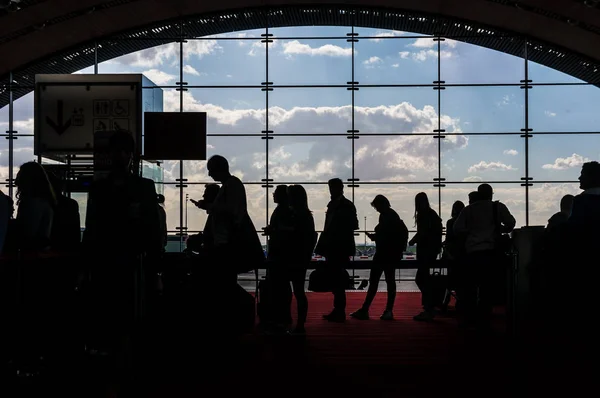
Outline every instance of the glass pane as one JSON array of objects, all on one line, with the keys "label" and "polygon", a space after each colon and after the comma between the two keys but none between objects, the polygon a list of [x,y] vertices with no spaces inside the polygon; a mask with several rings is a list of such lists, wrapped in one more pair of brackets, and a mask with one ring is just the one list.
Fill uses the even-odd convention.
[{"label": "glass pane", "polygon": [[[193,112],[207,112],[207,134],[260,134],[265,128],[265,93],[256,88],[254,89],[191,89],[184,93],[184,111]],[[178,110],[179,104],[179,93],[177,93],[176,103],[174,108]],[[172,108],[167,104],[167,110]]]},{"label": "glass pane", "polygon": [[280,89],[276,88],[269,95],[269,129],[276,134],[344,134],[351,129],[352,123],[351,93],[344,88],[298,88]]},{"label": "glass pane", "polygon": [[438,77],[437,56],[437,47],[420,47],[424,45],[434,44],[431,38],[409,39],[394,35],[393,31],[382,31],[376,34],[387,34],[391,36],[381,36],[375,39],[361,39],[355,46],[356,50],[355,59],[355,80],[361,84],[373,85],[382,84],[426,84],[431,85]]},{"label": "glass pane", "polygon": [[[105,58],[106,50],[104,48],[110,48],[110,42],[105,43],[101,42],[99,44],[98,55],[100,62],[98,66],[98,72],[103,74],[114,73],[142,73],[148,77],[154,84],[159,86],[172,85],[179,80],[180,56],[180,43],[173,42],[147,48],[143,50],[134,52],[102,62]],[[141,46],[154,45],[156,41],[137,40],[135,43]],[[202,51],[203,56],[216,51],[214,46],[207,50],[198,48],[198,51]],[[192,50],[184,51],[184,56],[188,57],[199,56],[199,52],[195,53]]]},{"label": "glass pane", "polygon": [[600,134],[579,135],[575,134],[563,135],[535,135],[530,141],[530,173],[533,178],[537,180],[548,181],[577,181],[580,174],[581,168],[584,163],[593,160],[598,160],[600,156]]},{"label": "glass pane", "polygon": [[529,92],[529,127],[538,132],[565,132],[576,131],[583,132],[600,131],[598,124],[598,103],[600,103],[600,88],[592,85],[565,85],[561,86],[534,86]]},{"label": "glass pane", "polygon": [[468,136],[447,136],[442,141],[442,175],[448,182],[513,181],[518,182],[525,174],[524,139],[517,135],[472,135]]},{"label": "glass pane", "polygon": [[352,177],[352,145],[351,141],[344,136],[320,136],[309,135],[297,137],[276,136],[273,140],[269,140],[269,177],[276,182],[310,182],[317,181],[326,182],[332,178],[340,178],[344,181]]},{"label": "glass pane", "polygon": [[170,161],[166,161],[162,164],[163,174],[163,182],[173,182],[177,181],[180,177],[180,161],[174,161],[168,160]]},{"label": "glass pane", "polygon": [[[0,190],[6,194],[8,194],[8,186],[6,186],[9,175],[9,141],[4,133],[5,129],[2,127],[4,129],[0,135]],[[1,118],[0,123],[3,123]]]},{"label": "glass pane", "polygon": [[546,61],[552,63],[554,58],[558,60],[564,56],[562,52],[547,47],[543,45],[529,43],[527,48],[528,62],[528,71],[529,79],[536,83],[578,83],[582,82],[581,80],[542,64],[535,62],[541,59]]},{"label": "glass pane", "polygon": [[544,184],[534,184],[529,191],[529,201],[530,205],[529,212],[530,220],[530,225],[546,225],[551,216],[560,211],[560,202],[563,196],[568,194],[575,195],[580,194],[579,183],[568,184],[558,183],[546,183]]},{"label": "glass pane", "polygon": [[79,206],[80,222],[81,228],[84,228],[85,226],[86,217],[87,213],[87,204],[88,194],[86,193],[72,193],[71,198],[76,200]]},{"label": "glass pane", "polygon": [[272,34],[275,38],[279,37],[288,39],[319,38],[327,38],[323,39],[324,45],[331,38],[342,39],[346,40],[346,34],[351,32],[351,27],[347,26],[293,26],[289,27],[285,27],[269,28],[269,33]]},{"label": "glass pane", "polygon": [[189,40],[184,45],[184,81],[191,86],[196,85],[209,86],[222,85],[226,86],[239,85],[252,85],[257,86],[265,81],[266,62],[265,55],[265,43],[261,43],[261,38],[259,34],[255,40],[209,40],[203,39]]},{"label": "glass pane", "polygon": [[[361,133],[433,133],[433,130],[438,128],[437,99],[437,93],[430,88],[362,88],[355,93],[355,128]],[[454,120],[454,114],[448,119],[444,118],[444,123],[449,131],[454,131],[458,126],[458,120]]]},{"label": "glass pane", "polygon": [[[247,136],[235,137],[208,136],[207,139],[207,159],[216,154],[223,156],[228,160],[231,173],[239,178],[244,182],[259,182],[266,177],[266,171],[265,141],[259,137],[249,137]],[[207,161],[184,161],[184,177],[189,182],[210,183],[214,182],[208,175],[206,167]]]},{"label": "glass pane", "polygon": [[[477,45],[459,41],[460,39],[447,39],[441,43],[441,79],[448,84],[478,84],[482,83],[493,84],[519,84],[524,77],[525,69],[525,63],[523,58],[512,55]],[[504,41],[511,40],[517,47],[522,41],[518,39],[504,37],[495,39],[488,37],[486,39],[489,45],[493,45],[492,40]],[[437,44],[433,48],[437,50]]]},{"label": "glass pane", "polygon": [[37,156],[34,155],[33,149],[34,141],[34,137],[25,136],[27,137],[18,137],[18,139],[14,140],[13,164],[14,168],[14,176],[15,178],[21,165],[27,162],[37,160]]},{"label": "glass pane", "polygon": [[269,80],[276,85],[345,85],[352,79],[352,45],[344,39],[330,39],[326,40],[300,39],[288,40],[275,38],[269,47]]},{"label": "glass pane", "polygon": [[390,181],[433,182],[438,176],[438,140],[430,136],[361,136],[355,143],[355,177],[362,181]]},{"label": "glass pane", "polygon": [[[492,183],[494,194],[493,200],[498,200],[505,204],[511,213],[515,217],[517,225],[516,228],[521,227],[525,225],[525,188],[518,184],[510,184]],[[468,205],[468,194],[473,191],[477,190],[479,183],[461,183],[459,184],[449,184],[442,189],[442,217],[445,223],[450,218],[452,205],[456,200],[460,200],[466,205]]]},{"label": "glass pane", "polygon": [[470,132],[519,132],[524,126],[524,91],[517,87],[507,86],[499,87],[447,87],[441,94],[441,105],[443,114],[459,120],[462,131]]}]

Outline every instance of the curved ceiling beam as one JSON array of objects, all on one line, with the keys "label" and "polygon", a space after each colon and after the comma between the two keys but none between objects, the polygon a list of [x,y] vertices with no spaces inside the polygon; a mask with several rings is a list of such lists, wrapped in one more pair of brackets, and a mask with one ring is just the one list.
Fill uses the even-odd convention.
[{"label": "curved ceiling beam", "polygon": [[[510,5],[502,4],[510,2],[481,0],[330,0],[326,1],[312,0],[221,0],[217,2],[208,2],[193,0],[124,0],[108,1],[86,0],[56,0],[42,2],[3,17],[0,26],[7,22],[0,31],[9,35],[30,30],[0,44],[0,76],[19,69],[67,49],[98,39],[163,21],[183,17],[251,7],[291,5],[306,6],[324,4],[394,9],[431,14],[471,22],[534,39],[578,54],[592,61],[600,61],[600,35],[572,24]],[[555,3],[562,3],[570,15],[585,15],[588,20],[598,15],[598,10],[582,6],[575,7],[571,0],[552,1],[551,7],[557,7]],[[542,7],[546,3],[539,0],[527,0],[520,3]],[[31,29],[32,24],[36,25],[38,29]],[[7,37],[0,35],[0,40]],[[581,7],[588,11],[583,13]],[[50,22],[44,26],[44,21]]]}]

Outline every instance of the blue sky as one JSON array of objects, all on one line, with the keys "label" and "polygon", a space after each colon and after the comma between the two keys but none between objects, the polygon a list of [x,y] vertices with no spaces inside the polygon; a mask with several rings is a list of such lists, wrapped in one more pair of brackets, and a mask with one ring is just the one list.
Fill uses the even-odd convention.
[{"label": "blue sky", "polygon": [[[524,140],[517,135],[465,136],[460,133],[515,133],[525,126],[524,91],[517,87],[498,86],[494,87],[449,87],[441,93],[441,110],[437,102],[437,92],[430,87],[363,88],[355,92],[355,128],[364,133],[430,133],[436,128],[439,113],[446,132],[455,132],[442,141],[442,174],[447,180],[462,184],[449,184],[442,192],[442,215],[446,220],[453,200],[464,200],[481,179],[496,181],[518,181],[525,173]],[[362,185],[354,191],[360,219],[367,215],[369,229],[376,225],[376,215],[368,204],[378,192],[387,195],[402,217],[409,220],[412,214],[414,195],[421,190],[427,192],[433,205],[438,208],[437,192],[432,185],[432,179],[437,176],[437,142],[430,136],[362,137],[354,142],[356,176],[363,181],[423,181],[423,186]],[[340,85],[352,80],[352,48],[345,38],[350,28],[324,27],[271,29],[275,41],[269,45],[269,80],[277,85]],[[360,37],[372,36],[355,43],[355,80],[362,84],[430,84],[437,79],[437,43],[431,39],[402,32],[357,28]],[[240,40],[192,40],[184,45],[184,80],[191,85],[258,85],[265,80],[265,45],[258,40],[262,31],[232,33],[221,36]],[[269,94],[269,127],[276,133],[344,133],[351,128],[351,92],[343,88],[277,88]],[[290,137],[277,137],[269,143],[270,177],[278,181],[324,182],[333,177],[349,178],[352,143],[344,137]],[[597,131],[597,104],[600,99],[600,90],[593,86],[537,86],[529,92],[529,123],[534,132]],[[265,128],[265,93],[255,88],[229,88],[225,89],[191,89],[184,96],[184,111],[207,111],[209,119],[209,133],[258,133]],[[524,60],[509,55],[448,39],[441,43],[441,79],[450,84],[478,83],[517,84],[524,78]],[[600,135],[545,136],[538,135],[530,140],[530,173],[536,180],[555,181],[577,180],[582,162],[600,158]],[[168,44],[105,62],[99,66],[100,73],[143,73],[159,85],[172,85],[179,80],[179,44]],[[209,154],[220,153],[230,158],[233,170],[247,182],[258,182],[265,177],[265,141],[258,137],[208,138]],[[562,194],[579,192],[577,184],[535,184],[531,191],[531,224],[542,224],[556,211]],[[520,224],[524,224],[524,192],[519,183],[495,185],[497,198],[507,202]],[[267,196],[260,185],[247,187],[251,214],[258,227],[265,225]],[[536,83],[578,83],[577,79],[530,62],[529,77]],[[32,132],[33,96],[28,95],[15,103],[16,129],[23,133]],[[309,193],[317,224],[321,226],[328,197],[325,185],[309,185]],[[169,185],[165,189],[170,229],[179,225],[178,190]],[[208,181],[204,162],[184,162],[187,180],[201,182]],[[32,139],[20,138],[16,145],[15,166],[32,158]],[[178,110],[179,94],[172,89],[164,89],[165,110]],[[173,183],[179,172],[179,162],[166,162],[164,179]],[[205,215],[190,209],[190,228],[201,228]],[[6,178],[6,142],[0,144],[0,177]],[[201,197],[202,185],[191,185],[186,192],[192,197]],[[7,111],[7,107],[0,110],[0,127],[6,130]],[[340,36],[344,39],[302,39],[317,36]],[[89,67],[81,73],[94,73]]]}]

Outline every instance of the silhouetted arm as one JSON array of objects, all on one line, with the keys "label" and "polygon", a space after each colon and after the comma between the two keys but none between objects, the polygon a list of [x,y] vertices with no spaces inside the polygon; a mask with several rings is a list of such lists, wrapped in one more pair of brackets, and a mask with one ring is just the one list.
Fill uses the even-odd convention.
[{"label": "silhouetted arm", "polygon": [[508,209],[507,206],[502,203],[499,203],[499,208],[500,218],[502,226],[502,233],[509,233],[513,231],[516,225],[516,221],[515,219]]}]

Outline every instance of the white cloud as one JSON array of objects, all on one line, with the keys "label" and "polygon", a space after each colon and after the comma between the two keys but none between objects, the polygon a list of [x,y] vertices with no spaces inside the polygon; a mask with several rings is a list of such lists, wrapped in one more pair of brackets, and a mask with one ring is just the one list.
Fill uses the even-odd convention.
[{"label": "white cloud", "polygon": [[387,31],[383,32],[379,32],[374,35],[374,36],[378,38],[371,40],[374,42],[379,42],[383,40],[379,38],[388,37],[397,37],[406,34],[406,32],[400,31]]},{"label": "white cloud", "polygon": [[232,78],[233,76],[231,74],[227,74],[226,77],[228,78]]},{"label": "white cloud", "polygon": [[465,178],[464,177],[463,182],[479,182],[483,181],[482,177],[478,176],[469,176]]},{"label": "white cloud", "polygon": [[410,46],[420,48],[432,48],[437,43],[432,39],[434,38],[419,38],[414,41]]},{"label": "white cloud", "polygon": [[372,68],[379,64],[383,63],[383,60],[380,58],[376,56],[372,56],[367,60],[363,61],[363,65],[368,68]]},{"label": "white cloud", "polygon": [[157,69],[152,69],[141,72],[153,82],[158,85],[163,85],[175,80],[176,76]]},{"label": "white cloud", "polygon": [[[146,67],[150,68],[160,66],[170,62],[172,66],[177,64],[179,60],[179,43],[170,43],[163,45],[154,47],[133,53],[117,58],[111,61],[126,65],[137,67]],[[184,60],[188,60],[192,56],[200,58],[213,53],[218,50],[222,50],[216,40],[191,40],[183,46]]]},{"label": "white cloud", "polygon": [[[412,57],[414,61],[422,62],[430,58],[437,58],[438,56],[438,50],[422,50],[416,53],[412,53]],[[448,59],[453,57],[455,53],[445,50],[441,50],[440,52],[441,59]]]},{"label": "white cloud", "polygon": [[392,67],[394,68],[398,68],[399,66],[399,64],[395,63],[397,64],[393,64]]},{"label": "white cloud", "polygon": [[399,51],[400,58],[404,59],[408,59],[409,58],[411,53],[408,51],[401,51],[400,53]]},{"label": "white cloud", "polygon": [[[410,46],[418,48],[432,48],[437,45],[437,41],[432,38],[417,38]],[[450,39],[446,39],[442,41],[440,45],[450,48],[454,48],[458,45],[457,41]]]},{"label": "white cloud", "polygon": [[188,64],[186,64],[185,66],[184,64],[183,71],[184,73],[193,75],[197,76],[206,75],[206,73],[202,73],[198,72],[195,68]]},{"label": "white cloud", "polygon": [[555,117],[556,115],[556,113],[546,110],[545,112],[544,112],[547,117]]},{"label": "white cloud", "polygon": [[[360,170],[360,178],[374,180],[408,180],[418,172],[432,174],[437,163],[437,144],[428,136],[376,137],[363,136],[356,144],[356,170]],[[269,155],[270,173],[274,178],[304,181],[325,180],[334,176],[349,174],[350,148],[341,144],[340,137],[293,136],[282,138],[277,137],[270,145],[273,151],[280,150],[293,155],[286,158]],[[382,133],[431,131],[437,127],[437,113],[432,105],[417,108],[406,101],[396,105],[371,107],[355,107],[355,121],[363,133],[377,132]],[[287,109],[275,106],[269,108],[269,125],[276,134],[304,132],[309,134],[336,131],[352,118],[352,107],[347,105],[332,107],[295,107]],[[264,130],[265,109],[227,109],[214,104],[202,103],[194,98],[190,92],[184,92],[184,111],[208,112],[208,133],[239,133]],[[235,150],[240,167],[247,178],[258,179],[264,167],[264,147],[257,139],[255,147],[240,146],[236,149],[223,146],[222,142],[232,142],[224,139],[215,143],[215,153],[225,150],[227,156],[232,156],[229,152]],[[165,111],[177,110],[179,106],[179,93],[165,91]],[[466,147],[468,141],[467,136],[453,135],[448,138],[447,150]],[[458,119],[442,114],[442,126],[446,131],[461,132]]]},{"label": "white cloud", "polygon": [[566,158],[557,158],[553,164],[548,164],[542,165],[543,169],[560,170],[565,170],[570,168],[581,167],[585,163],[591,160],[575,153],[570,156]]},{"label": "white cloud", "polygon": [[509,150],[505,150],[502,152],[506,155],[514,156],[518,155],[518,151],[514,149],[507,149]]},{"label": "white cloud", "polygon": [[323,56],[338,57],[348,57],[352,55],[352,48],[350,47],[343,48],[336,45],[328,44],[318,47],[311,47],[310,45],[301,43],[297,40],[287,42],[283,43],[283,54],[290,56],[297,55]]},{"label": "white cloud", "polygon": [[480,161],[480,162],[470,167],[468,170],[469,173],[474,173],[488,171],[512,171],[517,169],[510,165],[505,164],[500,162],[492,162]]}]

